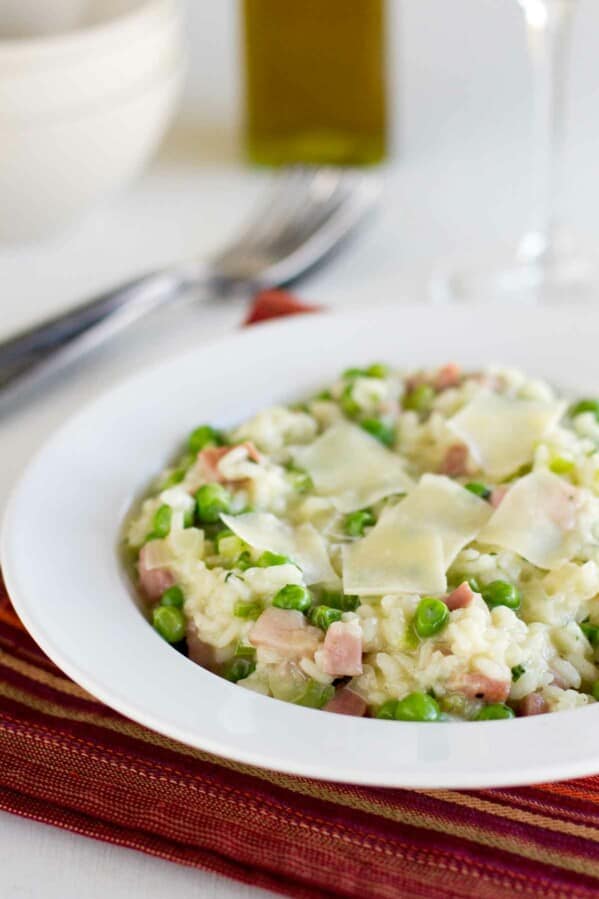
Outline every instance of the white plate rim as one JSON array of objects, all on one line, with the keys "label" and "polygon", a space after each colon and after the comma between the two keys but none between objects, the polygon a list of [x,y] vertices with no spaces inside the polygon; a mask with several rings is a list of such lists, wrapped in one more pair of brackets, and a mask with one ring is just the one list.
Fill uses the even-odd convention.
[{"label": "white plate rim", "polygon": [[[164,699],[131,697],[130,692],[93,670],[55,633],[39,599],[40,584],[35,585],[20,559],[18,531],[28,521],[24,504],[45,458],[73,431],[105,406],[168,373],[181,369],[198,355],[196,350],[178,359],[165,361],[131,376],[76,413],[54,433],[32,459],[9,499],[2,530],[1,551],[3,574],[17,612],[38,644],[63,671],[90,693],[125,716],[160,733],[191,746],[246,764],[311,778],[376,786],[423,788],[477,788],[524,784],[583,776],[599,771],[599,757],[590,749],[599,735],[599,707],[506,722],[464,723],[433,725],[351,719],[299,708],[243,691],[197,668],[158,640],[151,647],[151,655],[170,685],[189,680],[189,671],[202,678],[214,701],[224,701],[224,708],[209,706],[219,725],[208,733],[195,723],[184,726],[165,715]],[[269,323],[201,345],[202,354],[262,349],[273,341],[291,352],[297,339],[316,339],[317,333],[366,334],[368,328],[417,323],[422,332],[431,313],[450,330],[457,323],[469,332],[477,321],[505,335],[505,316],[515,316],[524,335],[540,334],[563,340],[590,341],[590,314],[577,316],[564,309],[544,310],[542,319],[537,310],[487,310],[483,313],[462,308],[445,311],[428,307],[380,307],[373,313],[328,313]],[[278,730],[288,733],[288,753],[264,744],[267,734],[279,736]],[[145,624],[137,637],[147,653],[155,636]],[[570,736],[580,726],[586,738],[577,744]],[[509,748],[511,741],[524,748],[517,758]],[[374,763],[369,756],[374,749],[385,756]],[[392,762],[386,746],[397,739]],[[130,602],[126,618],[140,615]],[[351,763],[339,757],[351,746]],[[325,748],[329,756],[323,760],[318,757]],[[181,665],[189,667],[185,677]]]}]

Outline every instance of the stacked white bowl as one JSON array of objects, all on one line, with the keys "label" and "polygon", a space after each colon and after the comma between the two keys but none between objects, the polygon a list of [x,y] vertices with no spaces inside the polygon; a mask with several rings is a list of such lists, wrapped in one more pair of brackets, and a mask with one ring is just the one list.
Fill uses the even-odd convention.
[{"label": "stacked white bowl", "polygon": [[75,221],[87,209],[131,180],[143,167],[157,147],[172,117],[182,80],[184,64],[181,11],[177,0],[0,0],[0,241],[20,241],[45,235]]}]

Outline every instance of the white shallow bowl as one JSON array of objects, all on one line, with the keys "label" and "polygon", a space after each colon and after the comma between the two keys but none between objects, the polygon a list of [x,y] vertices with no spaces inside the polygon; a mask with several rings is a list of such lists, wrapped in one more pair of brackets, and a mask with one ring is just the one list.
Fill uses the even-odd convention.
[{"label": "white shallow bowl", "polygon": [[383,359],[407,367],[439,364],[453,358],[472,368],[493,363],[517,365],[574,393],[594,393],[597,385],[596,340],[599,313],[587,309],[583,317],[563,310],[397,307],[347,316],[318,315],[252,328],[139,374],[80,412],[57,432],[30,463],[8,506],[2,534],[2,566],[8,589],[20,616],[38,643],[66,673],[101,700],[136,721],[187,744],[243,762],[309,777],[373,785],[431,788],[479,788],[583,776],[599,771],[599,704],[574,711],[513,720],[467,723],[417,724],[345,717],[293,706],[242,689],[198,667],[164,643],[144,619],[116,553],[122,520],[133,499],[166,462],[185,435],[200,421],[228,426],[272,403],[291,401],[317,390],[347,366]]},{"label": "white shallow bowl", "polygon": [[179,0],[59,0],[55,15],[46,15],[37,0],[10,0],[0,7],[0,205],[0,241],[11,242],[39,238],[72,222],[99,199],[115,191],[137,174],[154,151],[172,116],[179,91],[184,63],[183,27]]},{"label": "white shallow bowl", "polygon": [[169,65],[141,90],[112,103],[83,112],[79,116],[39,123],[20,123],[6,129],[0,142],[0,240],[6,242],[25,241],[41,237],[67,226],[99,201],[114,193],[138,174],[156,150],[174,113],[183,75],[182,67]]}]

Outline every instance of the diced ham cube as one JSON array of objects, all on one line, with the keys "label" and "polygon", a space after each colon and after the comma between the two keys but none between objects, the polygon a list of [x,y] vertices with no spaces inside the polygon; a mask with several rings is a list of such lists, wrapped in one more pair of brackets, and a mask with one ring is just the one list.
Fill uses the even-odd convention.
[{"label": "diced ham cube", "polygon": [[243,446],[246,449],[248,458],[256,462],[260,462],[260,456],[256,448],[252,442],[248,441],[234,446],[212,447],[208,447],[200,451],[198,455],[198,459],[202,467],[206,482],[215,482],[224,483],[226,479],[223,476],[220,471],[219,466],[221,459],[233,450]]},{"label": "diced ham cube", "polygon": [[463,443],[457,443],[450,446],[446,451],[439,470],[441,474],[444,474],[450,477],[455,477],[467,474],[467,466],[469,450]]},{"label": "diced ham cube", "polygon": [[543,714],[549,710],[545,698],[539,693],[532,693],[523,698],[523,699],[520,703],[519,708],[520,714],[524,716]]},{"label": "diced ham cube", "polygon": [[448,363],[439,369],[434,379],[433,384],[436,390],[441,391],[451,387],[457,386],[461,380],[461,368],[455,363]]},{"label": "diced ham cube", "polygon": [[509,485],[501,485],[492,489],[491,494],[489,498],[490,505],[494,508],[498,508],[502,501],[508,493],[509,489]]},{"label": "diced ham cube", "polygon": [[463,675],[452,683],[452,689],[470,698],[475,698],[482,699],[489,703],[498,703],[505,702],[509,695],[511,685],[509,680],[504,681],[493,679],[481,674],[475,673],[469,673]]},{"label": "diced ham cube", "polygon": [[332,698],[325,706],[323,710],[340,714],[360,717],[364,716],[367,710],[367,704],[359,695],[347,687],[340,687]]},{"label": "diced ham cube", "polygon": [[450,611],[468,607],[472,601],[474,594],[468,582],[464,582],[443,599]]},{"label": "diced ham cube", "polygon": [[270,607],[263,612],[253,626],[249,634],[249,640],[255,647],[264,647],[274,651],[284,658],[293,659],[299,659],[313,656],[321,639],[322,633],[320,629],[307,624],[305,617],[301,612]]},{"label": "diced ham cube", "polygon": [[171,572],[166,568],[159,568],[149,567],[148,563],[149,561],[148,557],[150,552],[149,544],[145,544],[141,549],[137,566],[141,588],[147,598],[152,601],[157,601],[167,589],[175,584],[175,579]]},{"label": "diced ham cube", "polygon": [[322,664],[324,672],[333,676],[354,676],[362,673],[362,637],[361,630],[356,621],[346,622],[338,621],[331,624],[326,633],[322,655]]},{"label": "diced ham cube", "polygon": [[192,621],[188,621],[186,629],[186,637],[188,653],[188,657],[197,664],[209,669],[213,669],[216,665],[218,660],[215,648],[201,639],[195,625]]}]

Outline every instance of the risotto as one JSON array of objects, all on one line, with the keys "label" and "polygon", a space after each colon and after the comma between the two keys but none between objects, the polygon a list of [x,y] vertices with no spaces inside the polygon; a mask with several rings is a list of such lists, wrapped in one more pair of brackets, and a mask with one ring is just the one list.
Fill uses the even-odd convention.
[{"label": "risotto", "polygon": [[382,364],[346,370],[329,388],[299,405],[270,407],[228,431],[202,425],[193,430],[175,463],[160,475],[148,496],[127,520],[125,541],[136,568],[136,580],[155,631],[192,660],[245,688],[300,705],[344,714],[413,721],[504,719],[584,706],[599,698],[599,401],[583,399],[570,406],[547,384],[506,368],[463,373],[455,363],[430,371],[402,372]]}]

